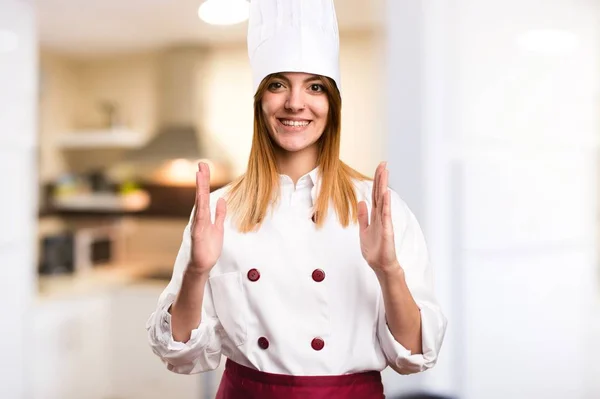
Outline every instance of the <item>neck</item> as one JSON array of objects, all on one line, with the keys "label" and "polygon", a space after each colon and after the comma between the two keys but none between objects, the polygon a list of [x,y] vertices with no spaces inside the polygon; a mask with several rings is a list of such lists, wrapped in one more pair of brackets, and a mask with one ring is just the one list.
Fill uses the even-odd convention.
[{"label": "neck", "polygon": [[291,178],[295,185],[300,178],[314,169],[317,165],[317,150],[316,146],[312,146],[301,151],[293,152],[289,152],[281,150],[276,150],[276,160],[279,172],[281,174],[287,175]]}]

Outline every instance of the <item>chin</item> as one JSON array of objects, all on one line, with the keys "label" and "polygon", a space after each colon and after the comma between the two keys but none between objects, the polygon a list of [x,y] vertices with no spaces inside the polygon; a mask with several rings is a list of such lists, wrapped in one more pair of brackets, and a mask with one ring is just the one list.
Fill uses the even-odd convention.
[{"label": "chin", "polygon": [[316,132],[304,132],[304,134],[297,134],[293,136],[288,133],[284,132],[280,132],[274,129],[277,133],[271,137],[277,147],[283,151],[291,153],[295,152],[299,152],[310,148],[316,145],[319,140],[320,136],[314,133]]},{"label": "chin", "polygon": [[279,148],[284,151],[292,153],[293,152],[299,152],[306,149],[311,146],[307,146],[299,145],[301,146],[287,145],[279,145]]}]

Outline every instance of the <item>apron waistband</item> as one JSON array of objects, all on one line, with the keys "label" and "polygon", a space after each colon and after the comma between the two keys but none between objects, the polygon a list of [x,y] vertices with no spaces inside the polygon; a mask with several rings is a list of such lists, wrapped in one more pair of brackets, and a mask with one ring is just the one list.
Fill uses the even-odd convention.
[{"label": "apron waistband", "polygon": [[267,373],[244,366],[227,359],[226,364],[226,371],[230,377],[250,380],[261,383],[272,385],[307,387],[324,387],[369,384],[381,384],[381,373],[377,371],[372,371],[350,374],[331,376],[299,376]]}]

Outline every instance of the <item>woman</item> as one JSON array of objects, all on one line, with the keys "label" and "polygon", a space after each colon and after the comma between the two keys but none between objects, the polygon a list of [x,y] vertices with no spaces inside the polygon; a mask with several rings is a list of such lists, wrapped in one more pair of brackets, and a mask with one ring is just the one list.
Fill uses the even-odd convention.
[{"label": "woman", "polygon": [[256,91],[252,148],[246,173],[225,188],[209,193],[209,169],[203,162],[198,165],[196,202],[176,260],[173,275],[147,325],[151,348],[176,373],[195,373],[216,369],[223,354],[228,359],[217,399],[322,398],[384,398],[380,373],[388,364],[401,374],[417,373],[435,366],[447,324],[432,291],[432,275],[425,242],[417,220],[399,196],[388,188],[388,172],[384,162],[377,167],[373,181],[339,160],[341,108],[337,24],[332,0],[252,0],[248,44]]}]

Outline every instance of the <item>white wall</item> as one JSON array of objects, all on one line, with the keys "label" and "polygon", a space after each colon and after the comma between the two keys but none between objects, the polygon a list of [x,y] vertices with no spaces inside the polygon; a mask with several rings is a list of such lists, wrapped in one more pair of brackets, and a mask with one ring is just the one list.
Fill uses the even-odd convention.
[{"label": "white wall", "polygon": [[[600,394],[600,386],[588,384],[586,376],[599,353],[594,353],[587,336],[589,325],[600,319],[600,313],[593,310],[600,299],[595,275],[597,271],[596,212],[598,112],[600,32],[598,4],[566,1],[550,1],[532,12],[535,1],[495,3],[460,2],[464,12],[457,27],[457,80],[461,82],[457,100],[459,104],[454,159],[459,170],[456,177],[464,186],[461,203],[465,209],[458,243],[463,272],[464,346],[464,364],[470,373],[463,376],[463,390],[467,397],[477,397],[486,392],[495,392],[487,397],[593,398]],[[515,42],[519,33],[534,28],[562,29],[578,35],[580,45],[562,54],[542,54],[520,49]]]},{"label": "white wall", "polygon": [[[597,360],[600,353],[597,337],[600,315],[596,233],[597,219],[597,135],[599,131],[600,31],[598,6],[592,2],[557,0],[548,2],[455,0],[413,4],[388,0],[388,90],[389,154],[392,183],[412,207],[423,224],[436,269],[438,292],[449,317],[449,328],[440,363],[436,369],[415,377],[386,376],[389,386],[398,392],[417,387],[458,395],[462,398],[591,398],[600,397]],[[534,28],[562,29],[577,34],[578,46],[563,54],[540,54],[519,48],[518,34]],[[556,37],[549,43],[555,50],[560,41]]]},{"label": "white wall", "polygon": [[391,185],[408,204],[418,219],[426,237],[434,271],[437,296],[449,321],[444,344],[436,367],[428,372],[402,377],[389,368],[383,372],[386,394],[391,395],[424,390],[455,394],[458,376],[455,362],[459,355],[457,329],[459,311],[454,308],[457,276],[452,269],[451,227],[449,220],[451,213],[451,193],[448,182],[450,175],[445,135],[450,127],[450,102],[446,100],[449,81],[445,56],[451,50],[443,43],[447,22],[443,9],[450,6],[445,2],[412,2],[387,0],[385,9],[386,19],[386,38],[384,68],[386,127],[387,137],[386,146]]},{"label": "white wall", "polygon": [[28,1],[4,0],[0,5],[0,89],[0,177],[2,181],[0,188],[0,302],[4,304],[0,336],[0,398],[19,399],[26,396],[27,377],[24,371],[26,359],[31,358],[26,351],[28,339],[27,317],[31,302],[33,286],[33,252],[35,227],[36,183],[37,178],[35,165],[37,153],[36,140],[37,66],[37,43],[33,5]]}]

